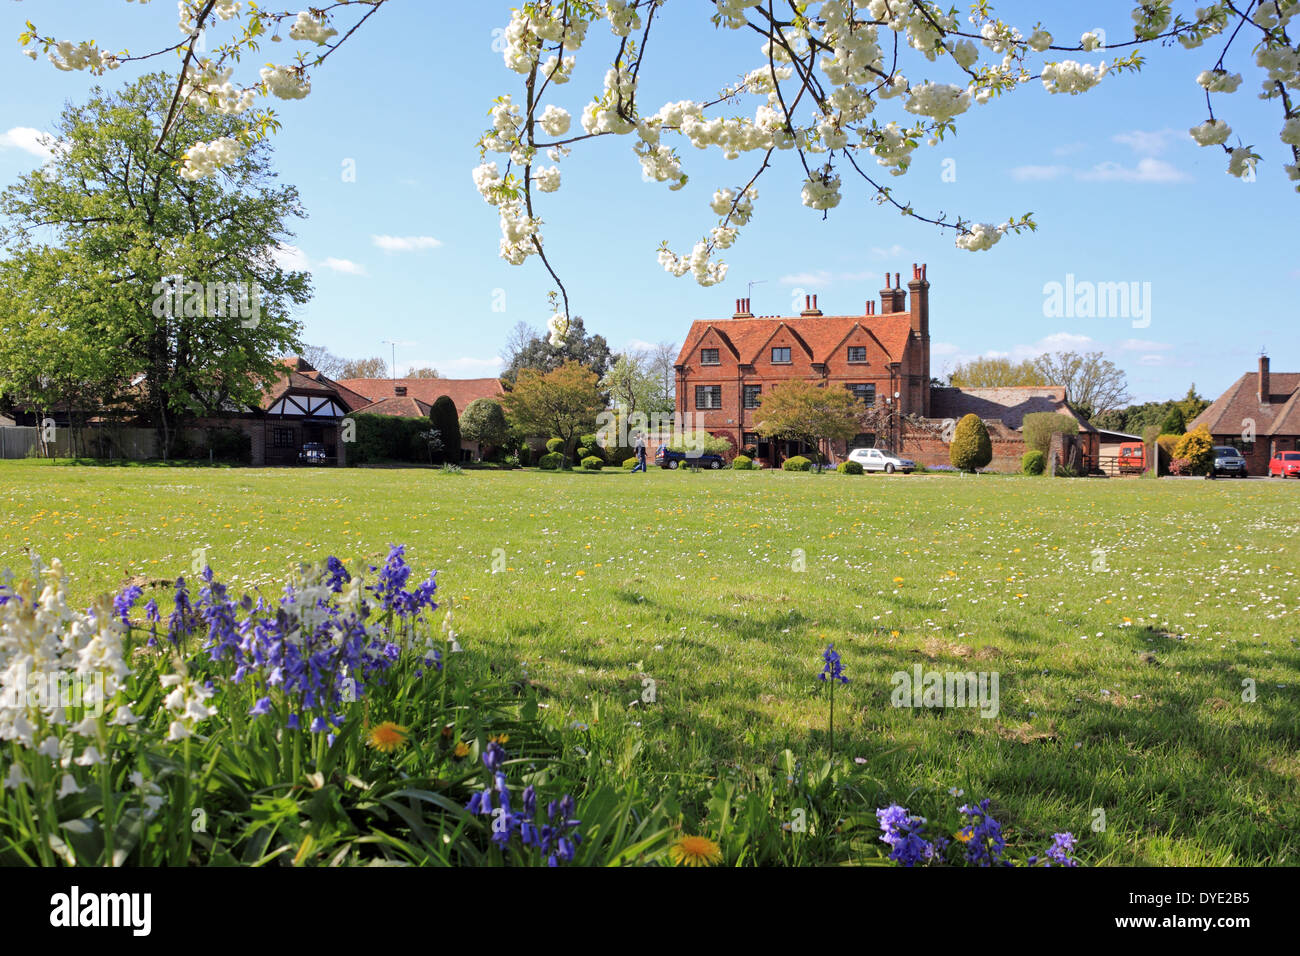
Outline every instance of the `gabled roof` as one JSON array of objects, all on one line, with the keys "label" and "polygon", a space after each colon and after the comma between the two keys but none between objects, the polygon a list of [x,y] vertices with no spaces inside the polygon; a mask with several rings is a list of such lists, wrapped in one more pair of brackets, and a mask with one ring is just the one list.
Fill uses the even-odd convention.
[{"label": "gabled roof", "polygon": [[712,329],[731,343],[743,362],[752,362],[775,332],[784,324],[807,347],[813,363],[826,363],[856,324],[876,339],[892,361],[901,361],[911,332],[911,313],[903,312],[883,315],[765,317],[758,318],[697,320],[692,323],[676,364],[689,364],[689,359],[708,330]]},{"label": "gabled roof", "polygon": [[1067,403],[1066,387],[1062,386],[1008,387],[978,388],[931,387],[931,418],[958,420],[967,414],[974,414],[985,420],[999,419],[1010,428],[1020,430],[1025,415],[1042,412],[1066,414],[1078,421],[1081,431],[1096,432],[1096,428],[1074,413]]},{"label": "gabled roof", "polygon": [[372,402],[377,402],[383,399],[396,397],[395,387],[406,387],[405,397],[414,398],[430,406],[442,395],[450,396],[458,413],[463,413],[471,402],[480,398],[499,398],[505,393],[498,378],[457,379],[433,378],[375,379],[343,379],[340,384]]},{"label": "gabled roof", "polygon": [[1260,403],[1258,394],[1259,372],[1250,372],[1243,375],[1204,411],[1186,425],[1189,431],[1204,424],[1212,435],[1238,435],[1245,429],[1247,419],[1254,421],[1255,435],[1300,435],[1300,411],[1297,402],[1297,391],[1300,387],[1300,373],[1271,373],[1269,377],[1270,394],[1268,403]]},{"label": "gabled roof", "polygon": [[363,407],[358,410],[358,414],[374,414],[392,417],[413,418],[428,418],[431,410],[432,406],[416,398],[395,396],[385,398]]},{"label": "gabled roof", "polygon": [[278,359],[281,368],[276,378],[264,388],[260,408],[265,411],[271,408],[288,393],[314,395],[335,398],[344,406],[346,411],[355,411],[364,405],[369,404],[371,400],[331,379],[315,369],[303,359],[295,356]]}]

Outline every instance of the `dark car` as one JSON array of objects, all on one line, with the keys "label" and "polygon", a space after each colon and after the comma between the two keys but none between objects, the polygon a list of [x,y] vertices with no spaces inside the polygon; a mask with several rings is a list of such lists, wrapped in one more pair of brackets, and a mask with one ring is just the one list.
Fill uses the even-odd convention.
[{"label": "dark car", "polygon": [[695,467],[706,467],[713,470],[724,468],[725,461],[722,456],[714,453],[698,452],[682,452],[668,449],[661,445],[656,452],[655,461],[660,467],[670,469],[677,469],[683,464]]},{"label": "dark car", "polygon": [[1230,446],[1214,446],[1213,477],[1224,476],[1244,478],[1248,475],[1247,462],[1238,449]]},{"label": "dark car", "polygon": [[302,447],[299,453],[298,458],[300,464],[320,465],[326,463],[326,452],[323,444],[319,443],[306,443]]}]

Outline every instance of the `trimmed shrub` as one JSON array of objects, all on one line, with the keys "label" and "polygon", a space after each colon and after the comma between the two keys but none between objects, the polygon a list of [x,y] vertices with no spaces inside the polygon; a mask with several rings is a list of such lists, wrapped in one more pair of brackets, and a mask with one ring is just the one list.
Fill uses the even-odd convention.
[{"label": "trimmed shrub", "polygon": [[624,469],[629,470],[635,467],[637,463],[637,460],[634,456],[630,458],[624,459],[621,466]]},{"label": "trimmed shrub", "polygon": [[801,456],[795,456],[785,460],[782,465],[782,469],[788,471],[800,471],[805,472],[810,471],[812,467],[812,463],[807,457]]},{"label": "trimmed shrub", "polygon": [[841,474],[852,475],[862,475],[864,471],[863,467],[858,461],[846,460],[837,465],[837,472]]},{"label": "trimmed shrub", "polygon": [[731,463],[732,468],[736,470],[753,470],[753,462],[751,458],[742,454],[736,456]]},{"label": "trimmed shrub", "polygon": [[556,438],[547,439],[546,446],[547,453],[552,454],[562,451],[565,443],[563,439],[556,437]]},{"label": "trimmed shrub", "polygon": [[1214,461],[1213,440],[1206,426],[1203,425],[1181,437],[1176,445],[1173,458],[1186,460],[1191,474],[1208,474],[1212,470]]},{"label": "trimmed shrub", "polygon": [[973,413],[965,416],[957,423],[950,449],[950,463],[960,471],[972,472],[989,464],[992,458],[992,450],[991,441],[986,427],[981,419]]},{"label": "trimmed shrub", "polygon": [[538,468],[545,470],[558,470],[562,468],[566,459],[560,452],[551,452],[541,457],[538,462]]},{"label": "trimmed shrub", "polygon": [[1046,457],[1043,451],[1035,450],[1031,450],[1026,452],[1022,457],[1022,473],[1026,475],[1042,475],[1045,469]]},{"label": "trimmed shrub", "polygon": [[576,458],[580,461],[588,457],[593,453],[585,446],[579,446],[575,451]]},{"label": "trimmed shrub", "polygon": [[1078,435],[1079,423],[1073,416],[1062,413],[1052,413],[1031,413],[1024,416],[1022,424],[1022,434],[1027,450],[1039,451],[1046,455],[1050,448],[1052,436],[1058,433],[1072,435]]},{"label": "trimmed shrub", "polygon": [[582,458],[580,462],[580,466],[583,470],[590,471],[598,471],[602,469],[604,465],[604,461],[598,457],[593,455],[589,455]]},{"label": "trimmed shrub", "polygon": [[355,465],[380,462],[410,462],[428,465],[430,461],[429,444],[420,436],[431,427],[428,419],[413,419],[371,414],[353,414],[349,416],[355,425],[355,441],[348,444],[346,451],[348,465]]},{"label": "trimmed shrub", "polygon": [[458,413],[453,400],[448,395],[440,395],[433,404],[429,416],[432,426],[439,431],[442,448],[438,462],[460,463],[462,448],[462,440]]}]

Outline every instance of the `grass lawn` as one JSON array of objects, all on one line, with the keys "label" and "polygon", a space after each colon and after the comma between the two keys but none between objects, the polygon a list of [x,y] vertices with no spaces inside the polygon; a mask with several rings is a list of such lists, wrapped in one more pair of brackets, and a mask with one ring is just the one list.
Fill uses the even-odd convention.
[{"label": "grass lawn", "polygon": [[[1007,828],[1035,836],[1072,829],[1087,864],[1295,864],[1300,830],[1300,488],[1294,483],[810,475],[767,472],[444,473],[427,469],[280,470],[85,466],[4,460],[0,465],[0,567],[27,570],[26,549],[64,560],[79,602],[126,584],[176,578],[201,557],[232,587],[278,589],[289,563],[332,555],[375,564],[398,542],[417,575],[437,567],[441,608],[453,608],[461,643],[496,673],[533,682],[557,724],[624,741],[621,771],[679,785],[701,802],[714,779],[775,772],[784,748],[812,763],[827,746],[825,686],[816,681],[825,645],[834,642],[852,682],[836,692],[836,749],[863,760],[862,800],[874,808],[895,800],[925,812],[960,787],[969,799],[990,796]],[[924,670],[997,672],[1000,710],[891,707],[892,674]]]}]

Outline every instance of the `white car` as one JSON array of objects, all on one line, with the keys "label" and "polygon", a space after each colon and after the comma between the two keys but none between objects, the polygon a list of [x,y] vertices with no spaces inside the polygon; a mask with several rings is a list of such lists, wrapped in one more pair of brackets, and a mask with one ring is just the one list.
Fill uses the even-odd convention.
[{"label": "white car", "polygon": [[849,452],[848,460],[859,463],[865,471],[883,471],[889,474],[900,471],[906,474],[912,472],[916,466],[914,461],[899,457],[887,449],[873,448],[856,448]]}]

